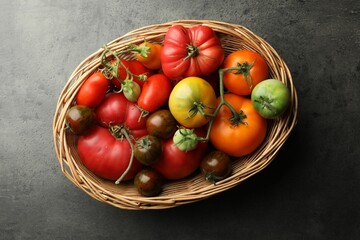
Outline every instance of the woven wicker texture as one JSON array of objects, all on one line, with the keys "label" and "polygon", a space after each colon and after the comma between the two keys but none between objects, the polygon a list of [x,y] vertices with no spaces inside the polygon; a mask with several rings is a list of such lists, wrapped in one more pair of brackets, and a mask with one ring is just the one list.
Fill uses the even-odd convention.
[{"label": "woven wicker texture", "polygon": [[205,25],[211,27],[218,35],[226,55],[238,49],[249,49],[260,53],[267,62],[270,69],[270,77],[278,79],[287,85],[291,94],[291,102],[290,109],[280,119],[269,121],[267,136],[261,147],[250,155],[240,158],[233,162],[233,170],[232,175],[214,185],[206,181],[199,171],[187,178],[177,181],[167,182],[161,195],[154,197],[143,197],[138,194],[132,182],[117,184],[98,177],[84,167],[77,153],[76,144],[77,138],[65,131],[65,116],[67,111],[74,103],[75,96],[79,88],[89,75],[96,71],[100,65],[100,57],[104,49],[100,49],[81,62],[71,75],[67,83],[63,89],[58,100],[53,122],[53,138],[56,152],[61,169],[65,176],[79,188],[95,199],[119,208],[136,210],[143,209],[160,209],[173,207],[205,199],[235,186],[265,168],[275,157],[282,146],[289,136],[296,123],[298,103],[295,87],[289,69],[284,61],[268,43],[245,27],[238,25],[215,21],[199,20],[182,20],[143,27],[130,32],[107,44],[107,47],[113,51],[119,51],[126,48],[128,43],[140,44],[145,39],[150,42],[162,42],[168,28],[175,24],[181,24],[187,27],[198,25]]}]

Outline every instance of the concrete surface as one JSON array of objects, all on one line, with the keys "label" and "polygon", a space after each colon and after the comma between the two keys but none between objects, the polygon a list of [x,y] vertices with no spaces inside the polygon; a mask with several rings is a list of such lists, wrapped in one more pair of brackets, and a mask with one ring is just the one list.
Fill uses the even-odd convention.
[{"label": "concrete surface", "polygon": [[[334,1],[281,0],[267,1],[193,1],[164,0],[144,1],[135,0],[119,1],[76,1],[16,0],[0,2],[0,72],[1,76],[0,105],[0,239],[223,239],[360,239],[360,152],[359,148],[360,60],[360,2],[355,0]],[[299,115],[298,124],[291,137],[273,163],[259,174],[237,187],[204,201],[165,211],[125,211],[100,203],[82,192],[64,177],[58,165],[52,142],[52,121],[57,99],[71,72],[82,60],[104,44],[133,29],[143,26],[178,19],[212,19],[241,24],[246,26],[269,42],[285,60],[291,70],[299,96]]]}]

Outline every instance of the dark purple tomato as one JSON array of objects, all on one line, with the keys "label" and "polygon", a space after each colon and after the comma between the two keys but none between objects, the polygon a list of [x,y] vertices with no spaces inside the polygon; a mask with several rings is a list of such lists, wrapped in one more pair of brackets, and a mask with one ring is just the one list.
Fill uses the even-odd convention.
[{"label": "dark purple tomato", "polygon": [[138,139],[135,144],[134,149],[134,154],[136,159],[143,164],[147,166],[148,166],[156,162],[160,159],[162,152],[162,145],[160,141],[157,137],[151,135],[147,135]]},{"label": "dark purple tomato", "polygon": [[95,125],[96,121],[95,115],[93,110],[90,108],[86,106],[80,105],[75,105],[68,110],[66,116],[66,124],[67,126],[71,131],[72,132],[77,135],[81,135],[85,133],[89,130]]},{"label": "dark purple tomato", "polygon": [[152,135],[157,137],[161,139],[167,139],[173,136],[173,135],[177,129],[177,123],[175,119],[169,110],[163,109],[155,112],[150,115],[147,120],[146,124],[147,130],[149,135]]},{"label": "dark purple tomato", "polygon": [[156,196],[160,194],[162,190],[163,182],[161,175],[153,169],[149,168],[150,169],[144,169],[137,173],[137,174],[134,179],[134,184],[138,192],[143,196],[149,197]]},{"label": "dark purple tomato", "polygon": [[203,158],[203,159],[200,166],[202,172],[205,176],[206,180],[211,181],[209,182],[215,183],[215,182],[223,179],[230,175],[232,169],[231,165],[231,161],[228,155],[223,152],[219,151],[213,151],[209,153]]}]

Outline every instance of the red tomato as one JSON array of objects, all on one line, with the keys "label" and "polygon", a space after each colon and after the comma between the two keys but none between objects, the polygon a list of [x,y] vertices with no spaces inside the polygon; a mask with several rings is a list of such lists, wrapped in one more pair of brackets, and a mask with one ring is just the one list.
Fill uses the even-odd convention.
[{"label": "red tomato", "polygon": [[214,32],[210,27],[204,26],[196,26],[188,29],[180,25],[175,25],[170,27],[165,36],[163,50],[161,56],[162,67],[164,74],[171,78],[194,76],[205,76],[215,71],[221,64],[224,58],[224,53],[219,40]]},{"label": "red tomato", "polygon": [[225,99],[239,114],[239,116],[231,122],[233,115],[231,111],[227,106],[223,105],[220,109],[211,128],[210,137],[211,142],[215,148],[231,156],[240,157],[248,154],[252,152],[257,148],[258,148],[265,138],[267,130],[267,121],[257,113],[250,99],[231,93],[223,95]]},{"label": "red tomato", "polygon": [[[133,74],[138,76],[143,74],[149,77],[153,75],[153,71],[145,67],[143,64],[136,60],[132,60],[120,59],[120,60],[129,71]],[[120,65],[118,71],[118,73],[119,79],[114,77],[111,81],[114,85],[120,88],[121,88],[121,81],[126,79],[127,75],[125,68]],[[143,86],[144,82],[137,77],[134,77],[133,80],[141,86]],[[116,64],[116,60],[112,60],[110,64]]]},{"label": "red tomato", "polygon": [[[125,171],[128,166],[131,155],[131,148],[128,141],[124,139],[117,139],[108,131],[110,130],[96,126],[86,134],[79,137],[77,146],[79,155],[83,163],[90,171],[103,178],[114,181],[118,179]],[[124,180],[132,179],[143,166],[135,159],[134,160],[131,169],[125,177]]]},{"label": "red tomato", "polygon": [[[130,162],[131,148],[129,142],[123,132],[125,131],[134,145],[135,139],[147,134],[146,125],[146,118],[143,118],[138,122],[141,112],[135,104],[126,100],[123,94],[111,93],[106,98],[98,107],[95,111],[97,120],[103,127],[96,126],[86,134],[78,138],[78,151],[80,158],[86,167],[97,175],[106,179],[115,180],[119,178],[125,171]],[[140,169],[142,165],[134,158],[130,172],[126,176],[124,180],[132,179]],[[115,129],[120,130],[119,132],[124,134],[116,134]]]},{"label": "red tomato", "polygon": [[146,125],[147,117],[140,118],[141,112],[135,103],[130,102],[125,98],[123,94],[113,93],[108,94],[102,103],[95,111],[97,122],[104,127],[119,125],[123,125],[129,129],[131,134],[135,137],[138,138],[147,134]]},{"label": "red tomato", "polygon": [[[208,142],[199,142],[197,147],[193,150],[189,151],[182,151],[173,143],[173,139],[171,138],[163,142],[163,152],[162,156],[159,161],[152,165],[153,168],[163,175],[163,177],[167,179],[174,180],[180,179],[188,176],[192,174],[195,170],[199,169],[200,164],[202,159],[206,154],[208,147]],[[200,136],[204,137],[207,134],[201,129],[196,129],[196,133]]]},{"label": "red tomato", "polygon": [[148,78],[144,84],[139,98],[138,99],[138,106],[144,110],[149,112],[153,112],[158,109],[168,101],[172,88],[171,81],[163,74],[155,74]]},{"label": "red tomato", "polygon": [[239,67],[239,63],[242,69],[225,72],[224,77],[224,86],[231,92],[241,96],[250,95],[254,87],[260,82],[268,78],[269,72],[268,66],[266,62],[261,55],[255,52],[248,50],[238,50],[228,55],[224,61],[223,68]]},{"label": "red tomato", "polygon": [[100,72],[96,72],[90,76],[83,84],[80,88],[76,96],[76,99],[77,105],[83,105],[88,107],[93,108],[99,105],[104,98],[109,87],[109,82],[107,78]]}]

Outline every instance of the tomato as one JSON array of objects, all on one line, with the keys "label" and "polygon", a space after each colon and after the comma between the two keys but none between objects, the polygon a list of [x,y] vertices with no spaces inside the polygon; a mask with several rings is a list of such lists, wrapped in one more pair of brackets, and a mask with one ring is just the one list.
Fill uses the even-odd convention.
[{"label": "tomato", "polygon": [[197,134],[194,131],[194,129],[179,128],[175,133],[173,137],[173,142],[180,150],[185,151],[189,151],[195,149],[197,146],[199,141],[198,138]]},{"label": "tomato", "polygon": [[95,115],[93,109],[90,108],[86,106],[79,105],[75,105],[68,110],[66,114],[66,124],[73,133],[77,135],[81,135],[83,134],[93,127],[96,122]]},{"label": "tomato", "polygon": [[100,106],[97,108],[95,110],[97,121],[101,126],[105,127],[109,127],[118,125],[122,125],[129,129],[134,137],[138,138],[147,134],[146,125],[147,117],[140,118],[141,112],[135,103],[130,102],[125,98],[123,94],[119,93],[109,93],[106,97]]},{"label": "tomato", "polygon": [[143,64],[146,67],[150,69],[156,70],[161,68],[161,60],[160,58],[163,46],[159,44],[155,43],[152,43],[144,41],[145,42],[139,45],[140,46],[132,45],[131,45],[133,50],[131,51],[137,53],[135,56],[137,60]]},{"label": "tomato", "polygon": [[148,132],[148,134],[155,136],[161,139],[167,139],[173,136],[173,135],[177,129],[177,123],[175,119],[172,115],[169,110],[165,109],[160,109],[151,114],[147,119],[146,123],[146,127]]},{"label": "tomato", "polygon": [[146,135],[137,140],[135,145],[134,148],[134,154],[136,158],[140,162],[143,164],[148,166],[156,162],[160,157],[162,153],[162,146],[160,141],[157,137],[150,135]]},{"label": "tomato", "polygon": [[165,35],[164,44],[161,56],[162,67],[164,74],[171,78],[195,76],[205,76],[215,71],[221,64],[224,58],[224,53],[219,40],[214,32],[210,27],[204,26],[195,26],[188,29],[181,25],[175,25],[170,27]]},{"label": "tomato", "polygon": [[141,109],[149,112],[153,112],[158,109],[167,102],[172,89],[172,85],[170,80],[163,74],[155,74],[148,78],[144,84],[139,98],[138,99],[138,105]]},{"label": "tomato", "polygon": [[157,172],[153,169],[149,168],[150,169],[144,169],[137,173],[134,180],[134,184],[138,192],[143,196],[149,197],[159,195],[162,190],[163,181],[162,180],[162,176]]},{"label": "tomato", "polygon": [[[106,179],[116,181],[125,171],[130,163],[131,153],[131,148],[129,142],[125,139],[117,139],[111,134],[109,130],[101,127],[96,126],[87,133],[79,137],[77,146],[80,159],[87,168],[98,176]],[[123,180],[127,180],[132,179],[135,175],[143,166],[135,159],[134,159],[130,170]]]},{"label": "tomato", "polygon": [[212,87],[208,82],[203,79],[196,77],[189,77],[180,81],[173,89],[170,95],[169,100],[169,108],[172,114],[177,121],[183,126],[189,128],[196,128],[204,125],[211,119],[205,115],[207,114],[211,114],[215,111],[216,105],[216,96],[214,91]]},{"label": "tomato", "polygon": [[239,113],[234,119],[232,113],[228,107],[224,105],[221,107],[213,123],[210,133],[210,140],[215,148],[231,156],[238,157],[246,155],[252,152],[257,148],[258,148],[265,138],[267,129],[267,121],[258,114],[252,104],[250,99],[230,93],[224,95],[225,100]]},{"label": "tomato", "polygon": [[136,102],[139,97],[141,93],[141,88],[139,84],[132,80],[124,80],[122,83],[122,91],[124,95],[126,98],[127,99],[132,102]]},{"label": "tomato", "polygon": [[90,76],[81,86],[76,96],[76,101],[77,105],[83,105],[87,106],[91,108],[94,108],[99,105],[104,98],[109,88],[109,82],[107,78],[100,72],[96,72]]},{"label": "tomato", "polygon": [[265,118],[269,119],[273,119],[278,117],[286,111],[289,106],[290,102],[290,93],[288,89],[281,81],[274,79],[270,79],[263,81],[256,86],[253,91],[251,95],[251,99],[254,106],[256,110],[259,114]]},{"label": "tomato", "polygon": [[202,172],[205,176],[205,179],[210,182],[215,183],[215,182],[223,179],[230,175],[232,169],[231,165],[231,161],[228,155],[220,151],[213,151],[209,153],[202,159],[200,166]]},{"label": "tomato", "polygon": [[231,92],[240,95],[250,95],[254,87],[260,82],[268,78],[269,72],[268,66],[266,62],[263,57],[259,54],[255,52],[248,50],[238,50],[228,55],[224,61],[223,68],[228,68],[237,67],[240,69],[225,72],[224,77],[224,86]]},{"label": "tomato", "polygon": [[[151,166],[160,173],[165,179],[175,180],[187,177],[196,171],[199,167],[202,159],[206,153],[208,146],[208,142],[199,142],[196,149],[189,151],[182,151],[173,143],[173,139],[171,138],[163,142],[163,153],[159,161]],[[207,134],[201,129],[196,129],[196,133],[200,136],[204,137]]]},{"label": "tomato", "polygon": [[[144,82],[143,80],[139,79],[138,75],[143,75],[147,77],[147,78],[153,75],[153,71],[145,67],[143,64],[136,60],[128,60],[121,58],[120,60],[125,67],[134,75],[133,77],[133,81],[135,81],[140,87],[143,86]],[[123,66],[119,65],[118,68],[118,77],[120,78],[113,77],[111,80],[112,83],[120,89],[122,81],[126,79],[127,75],[127,71],[126,70]],[[111,60],[111,65],[115,66],[116,64],[116,60]],[[115,72],[111,74],[115,75]]]},{"label": "tomato", "polygon": [[[94,127],[86,134],[79,137],[77,146],[80,158],[84,165],[91,171],[97,175],[106,179],[113,180],[119,179],[119,177],[123,175],[130,163],[132,151],[130,143],[134,144],[135,139],[139,138],[147,134],[146,127],[146,118],[139,119],[141,113],[136,104],[128,101],[123,94],[116,93],[112,93],[107,95],[103,102],[95,110],[97,121],[102,127],[98,126]],[[130,169],[123,180],[132,179],[142,166],[135,157]]]}]

